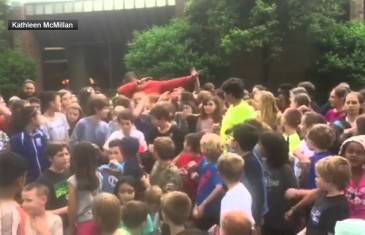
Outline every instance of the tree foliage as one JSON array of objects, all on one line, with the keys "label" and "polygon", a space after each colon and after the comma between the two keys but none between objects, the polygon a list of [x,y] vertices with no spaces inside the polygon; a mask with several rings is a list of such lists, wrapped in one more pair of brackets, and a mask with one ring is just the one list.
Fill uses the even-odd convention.
[{"label": "tree foliage", "polygon": [[[300,33],[302,40],[320,45],[327,42],[323,40],[338,26],[343,24],[346,17],[347,0],[229,0],[225,1],[219,0],[186,0],[185,18],[177,21],[173,21],[165,27],[154,27],[149,30],[136,34],[129,47],[129,51],[125,58],[127,69],[137,69],[144,74],[148,73],[156,75],[160,72],[168,72],[172,75],[178,75],[192,66],[204,68],[204,76],[219,78],[222,73],[226,73],[234,57],[248,55],[254,51],[261,51],[263,66],[262,70],[269,70],[273,61],[279,60],[283,50],[284,43],[290,40],[290,36]],[[268,79],[268,73],[262,73],[267,75],[263,80]],[[327,61],[321,58],[322,63]],[[328,47],[334,46],[328,43]]]},{"label": "tree foliage", "polygon": [[29,79],[35,80],[35,62],[29,57],[24,54],[18,50],[13,49],[9,48],[10,43],[8,43],[9,38],[8,37],[6,27],[6,20],[9,8],[6,0],[0,0],[0,91],[2,95],[7,96],[13,95],[21,86],[24,80]]},{"label": "tree foliage", "polygon": [[365,23],[353,21],[354,22],[348,22],[341,24],[335,24],[330,28],[326,32],[322,33],[322,37],[318,42],[317,46],[318,52],[318,57],[316,65],[319,75],[324,78],[330,78],[332,85],[342,81],[348,81],[354,85],[365,85]]},{"label": "tree foliage", "polygon": [[29,79],[35,79],[35,63],[31,58],[27,57],[18,50],[7,49],[0,52],[0,90],[2,94],[9,95],[14,94],[21,86],[24,80]]}]

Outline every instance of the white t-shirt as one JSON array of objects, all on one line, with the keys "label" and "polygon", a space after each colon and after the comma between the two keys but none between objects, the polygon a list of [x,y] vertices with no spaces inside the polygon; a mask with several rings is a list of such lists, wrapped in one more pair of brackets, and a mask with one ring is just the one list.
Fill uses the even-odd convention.
[{"label": "white t-shirt", "polygon": [[235,211],[239,211],[245,213],[248,217],[254,226],[255,222],[252,216],[252,198],[249,192],[245,186],[241,183],[239,183],[231,189],[227,191],[221,202],[221,210],[220,219],[223,219],[224,214],[228,212]]},{"label": "white t-shirt", "polygon": [[[147,145],[146,143],[144,134],[140,131],[135,128],[134,127],[131,131],[130,136],[135,138],[139,140],[139,143],[142,148],[146,151],[147,149]],[[105,150],[109,150],[109,142],[116,139],[121,139],[125,137],[124,133],[120,130],[113,132],[110,136],[106,141],[103,147]]]},{"label": "white t-shirt", "polygon": [[[300,143],[300,144],[297,149],[298,150],[305,156],[311,158],[315,153],[315,152],[309,149],[307,144],[305,140],[302,140]],[[298,159],[299,158],[294,157],[294,169],[295,175],[298,179],[300,177],[301,173],[301,168],[300,163]]]},{"label": "white t-shirt", "polygon": [[55,117],[51,120],[47,118],[45,123],[41,125],[41,129],[45,134],[49,140],[58,141],[68,141],[69,139],[69,135],[68,131],[70,128],[66,116],[62,113],[55,113]]}]

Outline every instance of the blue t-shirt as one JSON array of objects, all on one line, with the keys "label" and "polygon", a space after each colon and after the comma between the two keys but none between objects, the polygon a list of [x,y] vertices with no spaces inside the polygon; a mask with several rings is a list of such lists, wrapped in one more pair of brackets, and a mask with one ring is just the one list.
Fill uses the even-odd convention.
[{"label": "blue t-shirt", "polygon": [[118,180],[116,176],[113,175],[106,171],[104,170],[107,169],[112,169],[120,171],[121,173],[123,172],[124,164],[125,163],[120,163],[118,164],[107,164],[103,165],[98,168],[99,171],[102,176],[102,190],[103,192],[112,193],[114,192],[114,189]]},{"label": "blue t-shirt", "polygon": [[[197,165],[196,171],[199,176],[199,182],[197,190],[196,205],[200,205],[213,191],[217,185],[224,185],[218,174],[216,162],[207,162],[206,158]],[[220,211],[220,205],[222,197],[218,197],[206,206],[204,211],[204,215],[219,215]]]},{"label": "blue t-shirt", "polygon": [[316,179],[315,168],[315,164],[320,160],[332,155],[330,152],[326,151],[326,152],[315,153],[311,159],[310,160],[310,165],[307,177],[307,189],[312,189],[316,188],[315,177]]}]

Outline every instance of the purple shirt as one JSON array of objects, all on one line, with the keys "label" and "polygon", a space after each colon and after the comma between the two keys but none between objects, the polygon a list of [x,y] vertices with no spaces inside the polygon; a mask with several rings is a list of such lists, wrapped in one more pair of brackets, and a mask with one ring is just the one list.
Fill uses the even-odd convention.
[{"label": "purple shirt", "polygon": [[336,109],[331,109],[326,113],[325,118],[328,121],[326,122],[332,123],[343,118],[346,114],[344,110],[342,111],[336,111]]}]

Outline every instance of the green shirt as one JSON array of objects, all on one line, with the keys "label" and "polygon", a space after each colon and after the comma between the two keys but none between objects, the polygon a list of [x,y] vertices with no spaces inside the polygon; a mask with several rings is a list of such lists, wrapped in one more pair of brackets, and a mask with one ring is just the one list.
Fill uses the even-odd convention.
[{"label": "green shirt", "polygon": [[284,138],[289,142],[289,154],[291,154],[295,151],[294,150],[298,148],[301,142],[299,135],[296,133],[294,134],[292,134],[288,136],[284,134]]},{"label": "green shirt", "polygon": [[[152,220],[150,216],[151,215],[148,215],[146,220],[146,224],[144,228],[142,229],[141,234],[142,235],[149,235],[154,232],[154,225]],[[119,228],[123,235],[131,235],[131,234],[128,229],[124,225],[122,221],[119,227]]]},{"label": "green shirt", "polygon": [[227,140],[227,136],[225,133],[227,130],[238,124],[240,124],[244,122],[244,121],[248,119],[255,118],[255,113],[254,108],[247,103],[247,102],[242,100],[239,104],[235,105],[230,105],[230,106],[223,117],[220,131],[220,135],[225,144]]}]

